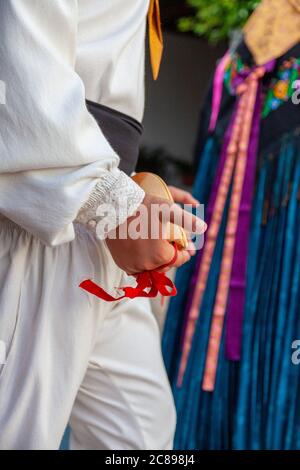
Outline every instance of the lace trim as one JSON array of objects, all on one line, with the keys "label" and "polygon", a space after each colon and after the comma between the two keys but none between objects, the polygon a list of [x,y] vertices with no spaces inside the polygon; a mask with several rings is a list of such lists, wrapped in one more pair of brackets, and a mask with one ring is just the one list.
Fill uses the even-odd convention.
[{"label": "lace trim", "polygon": [[96,233],[99,239],[105,239],[107,232],[114,229],[126,221],[126,219],[134,214],[142,202],[145,196],[144,191],[129,177],[123,172],[117,169],[107,173],[95,187],[88,200],[79,212],[76,221],[86,226],[91,230]]}]

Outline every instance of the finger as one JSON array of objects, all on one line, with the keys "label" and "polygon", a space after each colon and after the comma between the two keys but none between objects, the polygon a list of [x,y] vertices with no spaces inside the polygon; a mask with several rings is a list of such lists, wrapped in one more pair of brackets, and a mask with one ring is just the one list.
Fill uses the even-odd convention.
[{"label": "finger", "polygon": [[161,271],[166,268],[169,268],[169,266],[173,265],[173,261],[176,257],[176,250],[174,246],[169,242],[165,240],[159,240],[159,248],[155,257],[154,255],[153,265],[151,269],[155,269]]},{"label": "finger", "polygon": [[181,266],[187,262],[191,259],[191,256],[188,251],[184,250],[180,251],[179,250],[176,262],[173,265],[173,267],[177,267],[177,268]]},{"label": "finger", "polygon": [[[182,251],[179,251],[179,255],[177,255],[177,260],[172,265],[164,267],[164,268],[158,270],[161,272],[167,273],[169,271],[173,268],[179,267],[180,266],[191,259],[191,257],[195,255],[196,251],[195,246],[193,242],[190,242],[187,249]],[[186,252],[183,256],[181,255],[185,252]]]},{"label": "finger", "polygon": [[172,204],[170,208],[170,215],[169,220],[173,223],[180,226],[187,232],[195,233],[199,235],[204,234],[207,228],[207,224],[202,220],[198,217],[191,213],[182,209],[181,207],[176,204]]},{"label": "finger", "polygon": [[124,269],[128,275],[136,275],[143,272],[147,272],[155,270],[161,270],[165,267],[170,263],[171,263],[175,256],[175,249],[173,245],[169,242],[165,240],[152,240],[150,247],[145,251],[149,253],[148,259],[140,263],[138,262],[133,266],[129,269]]},{"label": "finger", "polygon": [[159,269],[160,272],[164,272],[165,273],[169,272],[172,268],[178,268],[187,262],[191,259],[191,256],[189,252],[185,250],[180,252],[179,252],[178,256],[176,260],[172,265]]},{"label": "finger", "polygon": [[187,251],[189,252],[191,256],[194,256],[196,253],[196,248],[194,243],[190,240],[189,239],[188,244]]},{"label": "finger", "polygon": [[195,207],[199,205],[200,204],[198,200],[196,199],[188,192],[179,188],[173,186],[169,186],[169,189],[173,198],[175,202],[183,204],[189,204],[194,206]]}]

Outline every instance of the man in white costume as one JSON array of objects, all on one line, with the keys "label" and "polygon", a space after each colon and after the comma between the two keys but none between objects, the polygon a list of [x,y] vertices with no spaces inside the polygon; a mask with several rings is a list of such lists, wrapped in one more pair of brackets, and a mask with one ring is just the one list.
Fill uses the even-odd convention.
[{"label": "man in white costume", "polygon": [[[86,107],[86,99],[106,106],[141,121],[144,107],[144,57],[146,22],[149,0],[0,0],[0,79],[6,84],[6,103],[0,106],[0,342],[6,349],[6,361],[0,368],[0,449],[57,449],[69,421],[71,426],[71,449],[171,449],[175,424],[175,413],[171,393],[161,357],[159,332],[146,298],[106,304],[77,287],[83,279],[95,279],[107,290],[127,284],[125,271],[131,274],[158,267],[173,259],[173,247],[165,240],[114,240],[107,244],[96,236],[92,219],[97,207],[104,202],[114,206],[120,195],[127,204],[117,210],[116,227],[133,217],[142,202],[150,208],[152,201],[119,167],[119,157]],[[187,251],[180,254],[177,266],[187,261],[191,255]]]}]

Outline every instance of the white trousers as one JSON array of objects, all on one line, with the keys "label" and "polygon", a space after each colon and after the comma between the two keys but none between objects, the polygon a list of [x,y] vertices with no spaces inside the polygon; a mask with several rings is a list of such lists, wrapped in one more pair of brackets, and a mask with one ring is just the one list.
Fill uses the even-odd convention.
[{"label": "white trousers", "polygon": [[1,219],[0,224],[0,341],[6,348],[6,362],[0,369],[0,449],[58,449],[68,421],[71,426],[71,449],[171,449],[175,424],[174,404],[161,356],[159,331],[147,299],[128,300],[114,303],[106,303],[84,292],[78,286],[83,279],[92,278],[109,290],[128,282],[113,262],[105,244],[96,240],[84,227],[76,226],[77,237],[73,242],[56,247],[48,247],[9,221]]}]

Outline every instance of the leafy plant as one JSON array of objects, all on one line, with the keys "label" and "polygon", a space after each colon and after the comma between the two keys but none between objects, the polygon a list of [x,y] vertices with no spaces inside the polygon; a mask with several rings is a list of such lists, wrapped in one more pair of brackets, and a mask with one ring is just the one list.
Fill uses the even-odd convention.
[{"label": "leafy plant", "polygon": [[186,0],[187,4],[195,9],[194,16],[184,17],[178,20],[178,27],[180,31],[185,32],[191,31],[197,35],[205,37],[213,44],[229,39],[233,31],[242,28],[250,15],[261,1],[259,0]]}]

